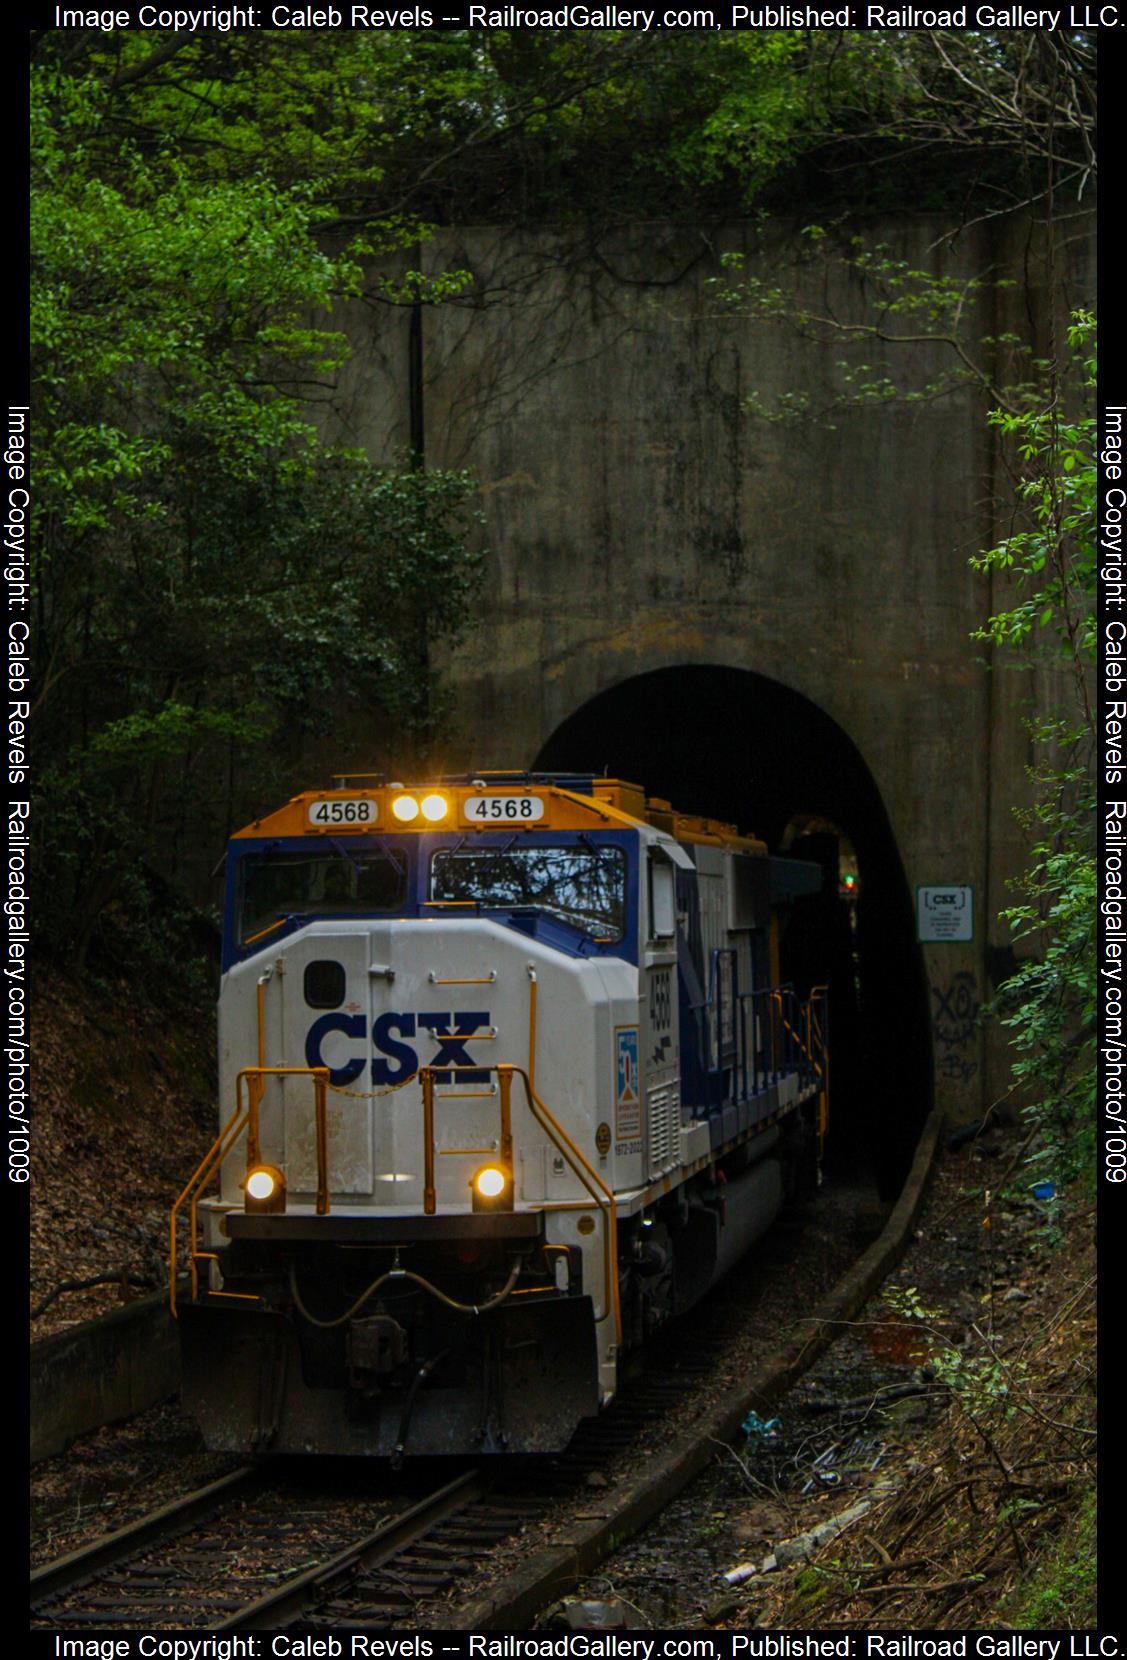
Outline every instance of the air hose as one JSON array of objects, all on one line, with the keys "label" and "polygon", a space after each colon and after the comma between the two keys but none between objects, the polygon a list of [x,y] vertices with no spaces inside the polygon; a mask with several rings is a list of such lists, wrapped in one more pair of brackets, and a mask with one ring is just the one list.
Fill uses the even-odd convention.
[{"label": "air hose", "polygon": [[514,1259],[512,1268],[504,1287],[488,1301],[481,1305],[466,1304],[453,1299],[428,1280],[413,1271],[395,1267],[378,1276],[361,1294],[345,1313],[335,1319],[323,1320],[312,1315],[305,1306],[298,1289],[296,1264],[290,1264],[290,1288],[294,1303],[301,1314],[311,1325],[321,1329],[333,1329],[351,1320],[379,1289],[390,1280],[411,1280],[442,1303],[458,1312],[480,1315],[498,1306],[510,1295],[521,1272],[522,1259],[518,1256]]}]

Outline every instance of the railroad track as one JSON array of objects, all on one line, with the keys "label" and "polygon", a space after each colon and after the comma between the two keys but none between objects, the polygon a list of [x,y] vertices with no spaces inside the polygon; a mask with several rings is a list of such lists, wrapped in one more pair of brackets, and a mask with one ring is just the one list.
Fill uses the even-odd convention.
[{"label": "railroad track", "polygon": [[[670,1436],[689,1437],[713,1369],[730,1370],[729,1341],[733,1325],[746,1324],[746,1287],[714,1295],[676,1325],[668,1343],[642,1351],[640,1370],[606,1412],[582,1425],[567,1450],[557,1457],[463,1474],[412,1503],[391,1492],[371,1490],[384,1473],[366,1470],[361,1494],[304,1490],[265,1467],[241,1470],[138,1523],[42,1569],[32,1576],[33,1622],[52,1629],[189,1629],[219,1632],[278,1629],[297,1623],[307,1630],[448,1628],[461,1578],[471,1597],[493,1546],[590,1486],[607,1486],[598,1473],[613,1465],[620,1473],[664,1448]],[[475,1627],[499,1617],[494,1605],[473,1605]],[[618,1494],[595,1501],[608,1531]],[[519,1609],[522,1622],[530,1617],[535,1599],[530,1589]],[[710,1416],[706,1432],[718,1432]]]},{"label": "railroad track", "polygon": [[317,1576],[339,1571],[366,1550],[379,1553],[382,1538],[394,1536],[402,1549],[410,1529],[431,1523],[476,1498],[481,1480],[472,1471],[409,1507],[394,1495],[341,1490],[340,1485],[315,1490],[266,1466],[241,1469],[126,1527],[33,1572],[31,1582],[32,1625],[63,1631],[77,1628],[230,1630],[268,1626],[277,1618],[299,1618],[304,1598],[314,1593]]},{"label": "railroad track", "polygon": [[393,1630],[405,1623],[412,1626],[418,1606],[445,1593],[458,1579],[480,1565],[482,1554],[541,1513],[543,1502],[531,1494],[490,1492],[481,1473],[474,1472],[449,1486],[355,1548],[307,1576],[307,1586],[294,1586],[281,1597],[271,1597],[222,1630],[275,1629],[300,1620],[303,1629]]},{"label": "railroad track", "polygon": [[33,1570],[30,1577],[32,1617],[42,1608],[56,1608],[72,1588],[88,1582],[101,1573],[109,1573],[132,1556],[172,1541],[220,1510],[224,1504],[252,1493],[261,1481],[261,1472],[251,1467],[243,1467],[121,1528]]},{"label": "railroad track", "polygon": [[[31,1583],[33,1624],[61,1630],[109,1624],[119,1629],[193,1628],[225,1633],[287,1626],[392,1628],[481,1566],[487,1550],[579,1488],[611,1458],[628,1450],[660,1414],[698,1389],[712,1362],[708,1344],[671,1363],[649,1365],[605,1414],[584,1424],[564,1455],[526,1462],[519,1473],[468,1471],[405,1508],[401,1501],[317,1493],[303,1498],[266,1466],[243,1468],[122,1529],[33,1572]],[[385,1511],[364,1531],[373,1506]]]},{"label": "railroad track", "polygon": [[[272,1608],[264,1624],[275,1627],[297,1618],[308,1631],[357,1630],[387,1631],[408,1626],[444,1627],[450,1592],[462,1578],[481,1573],[491,1549],[523,1527],[545,1519],[556,1502],[569,1500],[617,1456],[629,1452],[662,1415],[697,1392],[712,1363],[712,1350],[706,1345],[661,1367],[656,1351],[650,1363],[601,1416],[583,1422],[566,1451],[556,1457],[525,1460],[517,1471],[506,1466],[482,1479],[456,1512],[432,1525],[422,1513],[399,1545],[389,1531],[388,1548],[346,1554],[350,1559],[311,1575],[310,1589],[300,1608],[294,1602]],[[251,1628],[232,1624],[228,1630]]]}]

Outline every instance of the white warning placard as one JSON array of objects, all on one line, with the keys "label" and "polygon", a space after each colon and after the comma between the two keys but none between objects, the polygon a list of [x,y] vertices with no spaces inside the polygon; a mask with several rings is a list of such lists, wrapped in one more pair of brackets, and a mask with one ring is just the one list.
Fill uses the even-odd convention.
[{"label": "white warning placard", "polygon": [[917,940],[922,943],[935,942],[970,942],[973,938],[973,887],[969,885],[917,886]]}]

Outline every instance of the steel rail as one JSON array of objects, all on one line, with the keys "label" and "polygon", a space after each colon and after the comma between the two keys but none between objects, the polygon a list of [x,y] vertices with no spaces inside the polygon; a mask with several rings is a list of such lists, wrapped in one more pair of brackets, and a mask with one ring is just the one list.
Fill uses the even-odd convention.
[{"label": "steel rail", "polygon": [[247,1630],[276,1630],[286,1623],[298,1619],[346,1584],[348,1579],[357,1569],[377,1567],[401,1552],[439,1522],[471,1504],[485,1492],[488,1483],[481,1472],[473,1469],[442,1487],[406,1511],[381,1524],[368,1535],[319,1564],[307,1570],[227,1618],[206,1628],[210,1633],[231,1634]]},{"label": "steel rail", "polygon": [[225,1476],[170,1503],[109,1534],[33,1570],[30,1577],[33,1610],[81,1581],[150,1545],[166,1540],[195,1526],[213,1510],[217,1510],[242,1488],[250,1490],[264,1482],[265,1472],[259,1467],[243,1466]]}]

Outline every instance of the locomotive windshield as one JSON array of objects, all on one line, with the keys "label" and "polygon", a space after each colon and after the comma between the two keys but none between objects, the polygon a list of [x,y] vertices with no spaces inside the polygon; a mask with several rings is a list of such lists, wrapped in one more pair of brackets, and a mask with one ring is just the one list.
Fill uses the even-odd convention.
[{"label": "locomotive windshield", "polygon": [[626,859],[621,849],[584,845],[554,846],[537,844],[494,849],[451,849],[435,852],[431,867],[431,900],[448,903],[477,903],[488,909],[534,908],[557,918],[601,941],[618,941],[624,936],[626,916]]},{"label": "locomotive windshield", "polygon": [[245,944],[280,918],[302,914],[333,915],[395,910],[404,905],[407,883],[407,859],[403,851],[380,848],[328,850],[321,845],[316,852],[268,852],[248,856],[241,861],[241,895],[239,937]]}]

